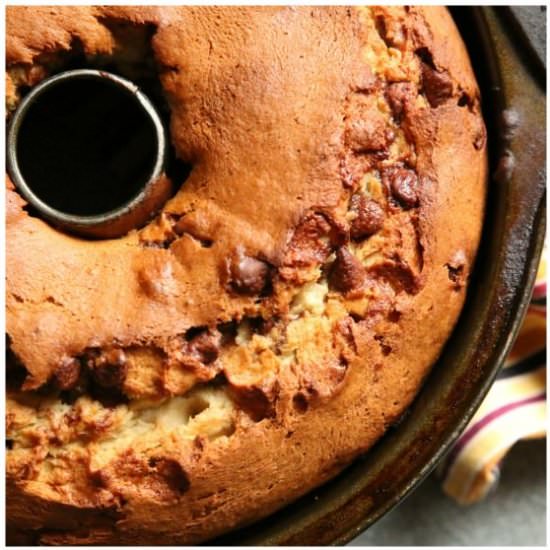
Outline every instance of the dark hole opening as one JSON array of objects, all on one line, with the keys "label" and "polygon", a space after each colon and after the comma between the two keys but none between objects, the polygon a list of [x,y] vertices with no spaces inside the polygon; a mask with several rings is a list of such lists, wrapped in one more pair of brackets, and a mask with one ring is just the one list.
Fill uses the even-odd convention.
[{"label": "dark hole opening", "polygon": [[471,100],[467,93],[463,93],[458,100],[457,104],[461,107],[467,106],[471,104]]},{"label": "dark hole opening", "polygon": [[17,142],[18,163],[23,177],[36,196],[49,206],[68,214],[88,216],[107,212],[123,205],[136,196],[152,174],[158,145],[154,124],[133,95],[106,79],[83,77],[60,82],[42,93],[30,107],[22,121]]}]

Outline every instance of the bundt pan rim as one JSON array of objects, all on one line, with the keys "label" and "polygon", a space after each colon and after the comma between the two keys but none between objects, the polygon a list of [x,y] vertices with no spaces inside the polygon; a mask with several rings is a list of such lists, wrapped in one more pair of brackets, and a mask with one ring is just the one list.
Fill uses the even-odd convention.
[{"label": "bundt pan rim", "polygon": [[[365,456],[356,461],[333,480],[268,518],[253,525],[208,542],[209,545],[343,545],[371,526],[410,494],[436,466],[462,432],[489,390],[513,342],[529,303],[544,241],[546,213],[545,186],[545,114],[544,69],[525,39],[513,25],[506,7],[463,7],[450,10],[468,48],[483,97],[483,111],[488,130],[490,173],[488,205],[481,243],[465,306],[456,327],[441,356],[402,421],[388,432]],[[521,125],[512,131],[504,112],[519,111]],[[513,170],[508,170],[506,159],[514,159]],[[541,158],[541,163],[533,162],[534,157]]]}]

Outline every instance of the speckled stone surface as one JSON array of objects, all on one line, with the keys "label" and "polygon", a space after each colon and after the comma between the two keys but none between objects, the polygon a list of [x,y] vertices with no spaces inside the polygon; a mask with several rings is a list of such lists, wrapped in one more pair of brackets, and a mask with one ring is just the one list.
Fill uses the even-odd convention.
[{"label": "speckled stone surface", "polygon": [[529,43],[542,63],[546,66],[546,6],[512,6],[510,9],[514,17],[524,32]]},{"label": "speckled stone surface", "polygon": [[482,502],[468,507],[458,506],[442,492],[440,484],[433,474],[401,504],[364,533],[352,541],[351,545],[388,546],[544,546],[546,542],[546,440],[538,440],[519,443],[512,449],[504,462],[499,483],[492,493]]}]

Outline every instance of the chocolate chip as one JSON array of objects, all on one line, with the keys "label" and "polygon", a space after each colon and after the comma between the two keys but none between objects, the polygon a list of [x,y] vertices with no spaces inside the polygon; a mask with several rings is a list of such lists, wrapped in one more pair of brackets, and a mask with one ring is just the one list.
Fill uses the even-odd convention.
[{"label": "chocolate chip", "polygon": [[66,390],[74,387],[79,379],[81,367],[80,363],[77,359],[71,358],[67,358],[58,366],[55,372],[55,377],[57,385],[61,390]]},{"label": "chocolate chip", "polygon": [[403,207],[407,209],[411,208],[417,205],[418,201],[418,179],[416,173],[412,170],[405,168],[393,168],[385,171],[382,175],[382,180],[389,188],[392,195],[399,203]]},{"label": "chocolate chip", "polygon": [[121,386],[125,378],[126,369],[122,366],[118,365],[111,365],[107,364],[94,370],[94,380],[100,385],[107,388],[117,388]]},{"label": "chocolate chip", "polygon": [[309,212],[301,221],[296,228],[289,245],[284,261],[284,265],[291,266],[307,266],[319,262],[324,262],[334,247],[342,245],[347,239],[346,227],[332,216],[328,213],[314,212]]},{"label": "chocolate chip", "polygon": [[216,330],[205,330],[191,339],[188,344],[189,350],[191,354],[204,364],[209,364],[216,360],[219,354],[219,350],[221,342],[221,334]]},{"label": "chocolate chip", "polygon": [[241,254],[237,254],[230,266],[231,285],[236,292],[247,295],[256,295],[261,293],[266,286],[270,270],[268,265],[263,261],[247,256]]},{"label": "chocolate chip", "polygon": [[377,232],[382,228],[384,221],[384,211],[380,205],[375,201],[371,199],[367,199],[364,195],[356,194],[351,198],[351,207],[352,211],[356,212],[357,216],[351,223],[350,232],[351,238],[355,240],[361,240]]},{"label": "chocolate chip", "polygon": [[124,351],[117,348],[103,351],[96,356],[88,359],[88,365],[92,370],[94,380],[101,386],[105,388],[120,388],[126,377],[128,367],[126,357]]},{"label": "chocolate chip", "polygon": [[354,257],[346,247],[340,247],[336,253],[336,258],[329,274],[329,282],[332,288],[345,293],[361,287],[365,279],[365,269],[358,259]]},{"label": "chocolate chip", "polygon": [[437,107],[449,99],[453,93],[453,84],[447,71],[438,71],[426,63],[422,63],[422,82],[423,90],[431,107]]},{"label": "chocolate chip", "polygon": [[82,362],[79,371],[79,375],[77,379],[73,385],[69,389],[64,390],[60,393],[60,397],[63,403],[71,404],[75,402],[81,396],[88,393],[90,388],[90,374],[87,368],[83,368]]}]

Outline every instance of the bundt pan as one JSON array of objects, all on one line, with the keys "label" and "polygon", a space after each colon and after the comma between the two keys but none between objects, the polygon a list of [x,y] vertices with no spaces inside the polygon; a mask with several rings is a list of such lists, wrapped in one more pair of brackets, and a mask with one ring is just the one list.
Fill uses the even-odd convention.
[{"label": "bundt pan", "polygon": [[488,186],[488,202],[482,243],[462,316],[440,359],[410,409],[365,456],[356,461],[335,479],[267,519],[213,541],[208,544],[267,545],[303,545],[344,544],[372,524],[401,500],[428,474],[464,428],[488,390],[512,342],[528,303],[544,236],[545,154],[545,67],[531,41],[533,33],[524,29],[511,10],[495,8],[463,8],[452,11],[468,47],[483,95],[485,115],[489,138],[492,180]]},{"label": "bundt pan", "polygon": [[264,521],[211,542],[215,544],[262,545],[340,545],[349,541],[371,525],[402,500],[427,476],[463,430],[489,389],[513,341],[528,304],[543,243],[545,227],[545,63],[536,42],[537,34],[544,40],[544,32],[523,8],[472,7],[455,9],[451,11],[466,43],[482,91],[484,115],[488,129],[492,178],[488,187],[488,204],[482,241],[466,304],[458,324],[441,357],[407,414],[362,458],[329,483]]}]

